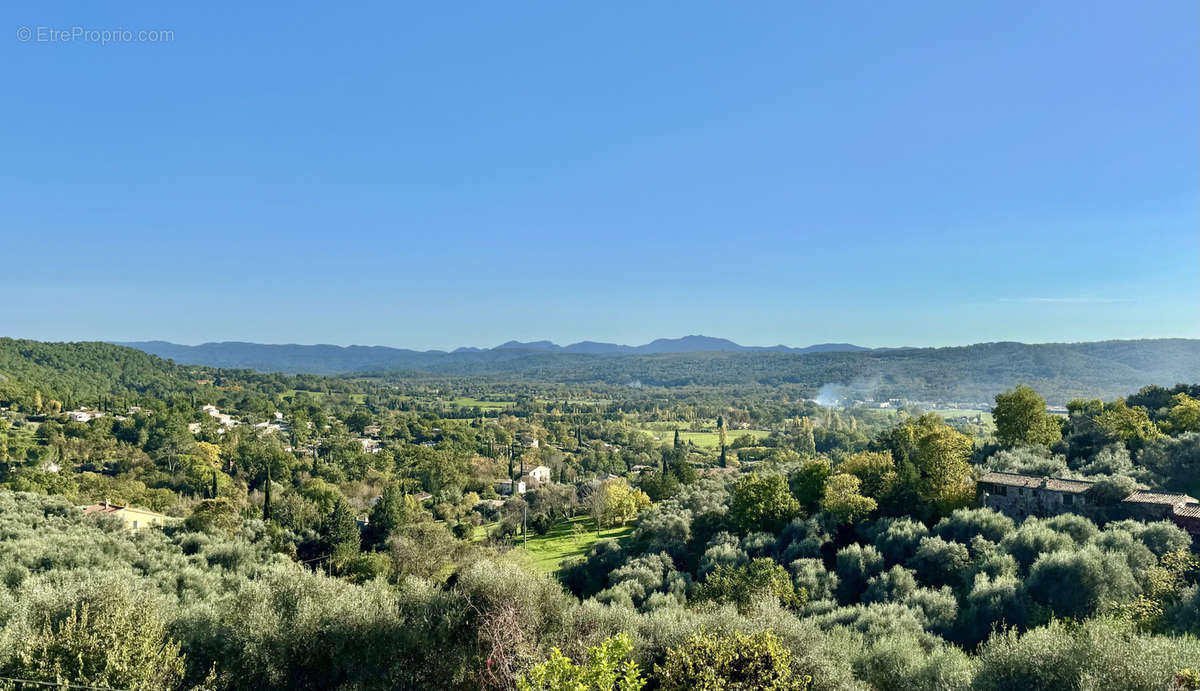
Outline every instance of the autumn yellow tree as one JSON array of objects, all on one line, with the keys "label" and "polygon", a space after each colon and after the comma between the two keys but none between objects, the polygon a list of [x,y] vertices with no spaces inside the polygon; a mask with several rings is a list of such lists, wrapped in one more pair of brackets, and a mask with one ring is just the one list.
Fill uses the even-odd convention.
[{"label": "autumn yellow tree", "polygon": [[604,481],[593,493],[591,501],[591,511],[597,526],[597,533],[601,528],[613,525],[621,525],[636,517],[641,510],[650,506],[651,501],[645,493],[629,486],[625,480],[618,478]]}]

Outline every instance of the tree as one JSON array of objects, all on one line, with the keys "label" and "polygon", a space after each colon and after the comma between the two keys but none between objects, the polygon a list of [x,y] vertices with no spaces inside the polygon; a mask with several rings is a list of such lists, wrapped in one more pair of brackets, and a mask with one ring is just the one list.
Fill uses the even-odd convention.
[{"label": "tree", "polygon": [[1034,602],[1048,607],[1058,616],[1083,619],[1098,613],[1103,606],[1130,598],[1139,589],[1127,563],[1120,555],[1102,551],[1092,545],[1074,551],[1062,551],[1041,555],[1034,564],[1025,583],[1026,591]]},{"label": "tree", "polygon": [[1200,432],[1200,399],[1193,398],[1184,393],[1179,393],[1172,398],[1173,405],[1168,412],[1166,427],[1169,432],[1176,435],[1188,432]]},{"label": "tree", "polygon": [[1050,446],[1061,439],[1061,428],[1056,418],[1047,413],[1044,399],[1028,386],[1020,385],[1016,389],[995,395],[996,404],[992,411],[997,430],[996,435],[1001,444],[1008,446],[1027,445]]},{"label": "tree", "polygon": [[77,603],[61,618],[47,615],[39,631],[18,642],[15,658],[5,668],[6,673],[33,681],[51,682],[40,686],[55,687],[65,681],[94,688],[173,688],[183,679],[184,659],[180,652],[180,644],[170,639],[167,633],[167,622],[148,599],[119,588],[109,588],[98,601]]},{"label": "tree", "polygon": [[884,570],[884,558],[873,546],[864,546],[852,544],[838,551],[836,555],[836,570],[838,578],[837,593],[839,601],[843,604],[850,604],[858,600],[867,586],[869,580]]},{"label": "tree", "polygon": [[621,525],[636,517],[639,512],[650,505],[650,499],[644,492],[632,488],[621,478],[606,480],[593,492],[591,503],[592,515],[596,523],[598,533],[601,528],[614,524]]},{"label": "tree", "polygon": [[789,487],[804,511],[811,513],[816,511],[824,494],[826,480],[832,473],[830,462],[825,458],[817,458],[806,463],[789,477]]},{"label": "tree", "polygon": [[747,635],[739,630],[728,633],[699,633],[692,636],[682,645],[668,650],[665,660],[654,669],[662,691],[806,691],[812,678],[796,675],[792,668],[791,653],[771,630]]},{"label": "tree", "polygon": [[191,531],[230,534],[240,526],[241,522],[237,509],[229,498],[222,498],[204,499],[192,512],[185,522],[185,527]]},{"label": "tree", "polygon": [[972,450],[971,440],[949,426],[937,415],[927,414],[917,418],[911,419],[881,434],[875,443],[878,448],[889,450],[896,462],[897,478],[895,489],[886,502],[886,509],[897,514],[918,513],[925,519],[947,514],[974,501],[975,495],[969,460]]},{"label": "tree", "polygon": [[922,499],[932,504],[943,514],[974,502],[974,484],[970,476],[969,458],[972,450],[971,440],[947,425],[941,425],[929,431],[917,440],[917,470],[919,474],[918,493]]},{"label": "tree", "polygon": [[828,478],[825,483],[824,494],[820,502],[821,510],[831,515],[841,524],[851,523],[875,510],[878,506],[875,500],[860,493],[861,482],[857,476],[838,473]]},{"label": "tree", "polygon": [[966,546],[958,542],[946,541],[939,536],[922,538],[914,555],[905,564],[914,571],[923,585],[937,587],[948,585],[958,587],[963,585],[963,578],[970,560],[970,556]]},{"label": "tree", "polygon": [[760,531],[775,533],[792,520],[803,515],[799,502],[791,494],[786,480],[782,474],[765,474],[753,473],[739,480],[733,489],[729,505],[729,514],[734,523],[745,533]]},{"label": "tree", "polygon": [[371,509],[367,527],[364,536],[368,544],[377,547],[383,544],[394,531],[402,526],[423,520],[429,516],[420,502],[415,496],[405,493],[400,483],[393,483],[385,487],[380,497]]},{"label": "tree", "polygon": [[195,446],[196,453],[201,457],[208,466],[215,470],[220,469],[220,464],[221,460],[220,455],[221,449],[219,445],[203,441],[198,441]]},{"label": "tree", "polygon": [[339,499],[335,505],[333,511],[324,518],[319,531],[323,538],[324,546],[328,549],[331,560],[334,564],[339,566],[345,563],[358,554],[361,544],[361,537],[358,525],[345,500]]},{"label": "tree", "polygon": [[723,564],[717,565],[697,591],[697,598],[725,604],[733,604],[741,611],[747,610],[757,599],[765,596],[773,598],[785,606],[793,607],[800,606],[807,598],[807,594],[802,591],[798,593],[787,570],[770,558],[756,558],[745,564],[737,566]]},{"label": "tree", "polygon": [[1095,423],[1113,439],[1124,442],[1135,448],[1145,442],[1162,436],[1144,408],[1138,407],[1129,407],[1123,399],[1118,399],[1106,405],[1104,411],[1095,417]]},{"label": "tree", "polygon": [[372,418],[369,412],[360,409],[353,412],[345,418],[345,423],[348,429],[354,432],[361,434],[366,430],[364,429],[372,423]]},{"label": "tree", "polygon": [[578,666],[557,648],[553,648],[549,659],[535,666],[517,682],[518,691],[640,691],[645,684],[638,664],[631,659],[632,643],[628,634],[620,633],[603,641],[599,646],[587,647],[585,662]]},{"label": "tree", "polygon": [[719,467],[727,467],[727,436],[723,416],[718,416],[717,425],[718,430],[720,451],[719,462]]},{"label": "tree", "polygon": [[864,451],[849,456],[838,464],[836,471],[857,477],[862,483],[861,491],[866,496],[878,499],[891,493],[898,478],[894,460],[889,453]]},{"label": "tree", "polygon": [[264,485],[263,521],[269,521],[271,518],[271,472],[269,464],[266,469],[266,477]]},{"label": "tree", "polygon": [[1117,504],[1137,490],[1137,482],[1125,476],[1114,476],[1100,480],[1087,489],[1085,493],[1091,503],[1098,506],[1111,506]]}]

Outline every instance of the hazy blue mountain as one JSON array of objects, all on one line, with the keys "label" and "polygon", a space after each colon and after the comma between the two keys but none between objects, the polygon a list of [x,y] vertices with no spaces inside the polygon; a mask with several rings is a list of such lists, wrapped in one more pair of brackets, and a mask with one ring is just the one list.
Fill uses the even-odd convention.
[{"label": "hazy blue mountain", "polygon": [[648,344],[639,347],[634,350],[639,353],[683,353],[706,352],[732,352],[748,350],[749,349],[726,339],[709,337],[698,335],[691,335],[674,339],[663,338],[657,339]]},{"label": "hazy blue mountain", "polygon": [[493,350],[514,349],[540,351],[552,351],[562,349],[552,342],[547,340],[536,341],[532,342],[521,342],[512,340],[495,347]]},{"label": "hazy blue mountain", "polygon": [[867,351],[872,349],[846,343],[826,343],[824,344],[817,344],[802,348],[787,348],[783,346],[777,346],[776,348],[784,349],[791,352],[802,353],[850,352],[854,352]]},{"label": "hazy blue mountain", "polygon": [[[324,374],[371,372],[399,378],[412,375],[485,376],[517,381],[668,387],[791,387],[809,397],[827,384],[837,384],[857,398],[905,398],[918,400],[984,403],[997,393],[1022,383],[1035,387],[1051,404],[1062,404],[1073,397],[1101,397],[1108,401],[1154,383],[1161,386],[1200,382],[1200,339],[1156,339],[1152,340],[1035,344],[1005,342],[943,348],[913,348],[840,350],[840,346],[813,346],[811,350],[747,349],[734,343],[738,350],[678,352],[633,352],[633,347],[598,343],[575,344],[585,353],[542,343],[530,348],[515,343],[503,348],[423,352],[383,347],[222,343],[184,346],[163,342],[128,344],[143,351],[184,364],[278,372]],[[59,356],[29,357],[19,341],[10,341],[10,366],[0,365],[0,380]],[[719,339],[663,339],[647,348],[730,347]],[[119,356],[132,367],[148,366],[130,353]],[[79,344],[39,344],[52,353],[58,345],[73,346]]]},{"label": "hazy blue mountain", "polygon": [[[509,362],[520,353],[552,353],[615,356],[620,355],[758,351],[764,348],[743,346],[727,339],[691,335],[675,339],[663,338],[641,346],[585,341],[563,347],[546,340],[529,342],[509,341],[492,348],[460,347],[448,353],[444,351],[419,351],[381,346],[354,346],[278,344],[261,344],[241,342],[217,342],[191,346],[159,341],[117,343],[184,364],[193,364],[227,368],[246,368],[269,372],[324,374],[405,369],[423,369],[444,361],[452,365],[460,361],[467,363]],[[848,352],[867,349],[848,344],[823,344],[801,348],[788,348],[781,346],[766,349],[800,353],[811,352]]]},{"label": "hazy blue mountain", "polygon": [[563,347],[563,352],[598,354],[609,354],[633,352],[636,348],[629,346],[609,343],[590,341],[583,341]]}]

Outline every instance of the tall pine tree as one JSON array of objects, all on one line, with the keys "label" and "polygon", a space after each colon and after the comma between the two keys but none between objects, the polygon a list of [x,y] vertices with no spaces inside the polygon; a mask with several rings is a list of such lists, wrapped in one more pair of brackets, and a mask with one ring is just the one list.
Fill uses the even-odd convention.
[{"label": "tall pine tree", "polygon": [[271,473],[270,464],[268,464],[266,470],[266,479],[264,493],[263,518],[265,522],[271,520]]}]

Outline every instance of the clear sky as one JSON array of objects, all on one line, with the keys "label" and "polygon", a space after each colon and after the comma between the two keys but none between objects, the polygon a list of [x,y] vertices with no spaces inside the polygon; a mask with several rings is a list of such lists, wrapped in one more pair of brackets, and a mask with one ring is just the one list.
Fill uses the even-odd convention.
[{"label": "clear sky", "polygon": [[[643,342],[699,332],[754,345],[845,341],[874,346],[1200,336],[1200,7],[1194,0],[1070,2],[555,2],[289,3],[141,2],[34,2],[6,7],[0,62],[6,94],[0,122],[0,335],[56,340],[225,340],[447,347],[525,340]],[[128,29],[134,40],[103,43],[96,31]],[[169,39],[137,40],[141,31],[173,31]]]}]

